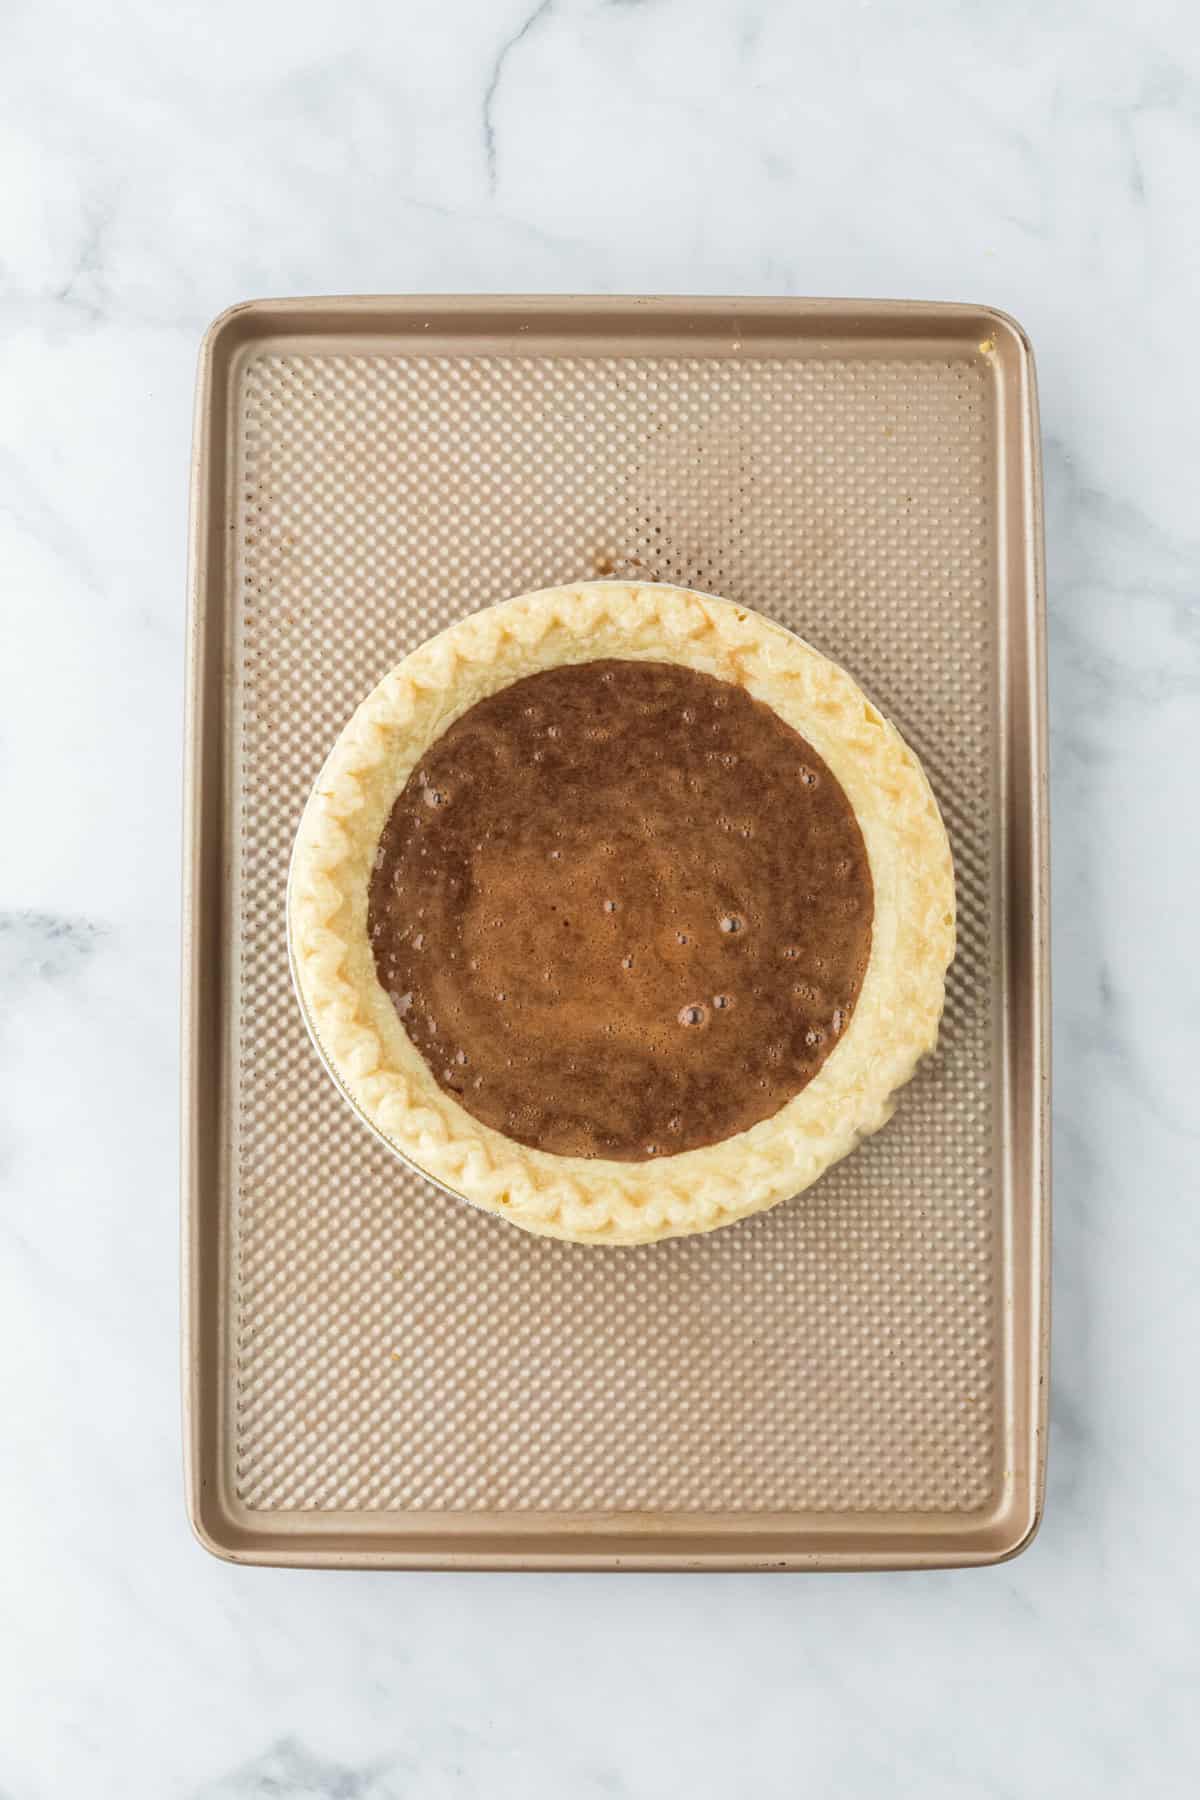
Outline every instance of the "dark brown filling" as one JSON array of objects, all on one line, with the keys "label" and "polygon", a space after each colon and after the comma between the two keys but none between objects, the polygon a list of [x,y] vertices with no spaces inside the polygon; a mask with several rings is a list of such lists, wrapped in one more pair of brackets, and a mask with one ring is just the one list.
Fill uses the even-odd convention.
[{"label": "dark brown filling", "polygon": [[873,886],[861,832],[839,783],[805,740],[743,689],[675,664],[609,660],[556,668],[521,680],[473,706],[429,749],[400,794],[382,833],[370,886],[368,924],[378,977],[437,1082],[479,1120],[527,1146],[566,1155],[640,1161],[719,1142],[774,1114],[813,1078],[846,1029],[860,990],[871,944]]}]

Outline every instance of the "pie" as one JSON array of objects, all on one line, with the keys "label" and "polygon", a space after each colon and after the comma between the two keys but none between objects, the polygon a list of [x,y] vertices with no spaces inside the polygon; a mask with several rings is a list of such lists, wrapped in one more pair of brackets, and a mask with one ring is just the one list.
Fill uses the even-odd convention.
[{"label": "pie", "polygon": [[732,602],[663,585],[603,581],[523,595],[460,621],[401,661],[362,704],[332,749],[300,821],[289,887],[289,945],[301,1008],[319,1051],[354,1107],[401,1156],[453,1192],[534,1232],[596,1244],[632,1244],[712,1229],[795,1195],[890,1117],[897,1092],[936,1041],[955,930],[954,878],[946,830],[918,759],[845,672],[783,628]]}]

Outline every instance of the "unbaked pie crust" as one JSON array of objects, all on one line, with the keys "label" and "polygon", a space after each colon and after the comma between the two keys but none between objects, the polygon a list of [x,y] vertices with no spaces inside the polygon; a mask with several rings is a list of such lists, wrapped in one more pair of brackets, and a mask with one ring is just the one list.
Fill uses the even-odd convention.
[{"label": "unbaked pie crust", "polygon": [[[936,1041],[955,936],[954,878],[947,835],[929,784],[915,755],[844,671],[783,628],[725,600],[664,585],[604,581],[551,589],[512,599],[460,621],[403,659],[362,703],[334,746],[307,803],[297,836],[289,886],[289,941],[294,977],[308,1028],[330,1071],[355,1109],[404,1158],[450,1191],[535,1233],[597,1244],[636,1244],[716,1228],[794,1196],[890,1118],[898,1091]],[[427,749],[468,707],[524,676],[556,666],[612,657],[676,662],[743,687],[806,738],[837,778],[861,828],[875,892],[871,951],[859,997],[844,1035],[812,1080],[773,1116],[717,1144],[642,1163],[568,1157],[528,1148],[479,1122],[438,1085],[378,981],[367,931],[368,890],[379,838],[398,793]]]}]

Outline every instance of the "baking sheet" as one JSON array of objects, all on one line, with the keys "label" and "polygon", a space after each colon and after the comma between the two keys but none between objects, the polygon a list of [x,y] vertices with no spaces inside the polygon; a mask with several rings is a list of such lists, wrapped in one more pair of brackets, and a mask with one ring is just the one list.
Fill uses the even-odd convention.
[{"label": "baking sheet", "polygon": [[[250,303],[216,322],[201,353],[194,473],[185,970],[185,1422],[190,1516],[202,1542],[242,1561],[461,1567],[871,1567],[993,1562],[1028,1542],[1039,1514],[1044,1458],[1048,1233],[1045,733],[1038,439],[1032,357],[1018,326],[983,307],[789,301],[379,299]],[[940,1050],[905,1093],[894,1122],[798,1200],[709,1236],[635,1250],[585,1248],[527,1237],[412,1176],[348,1113],[314,1056],[289,985],[282,903],[294,826],[319,763],[354,705],[398,657],[455,617],[514,592],[595,575],[672,581],[726,594],[789,625],[853,672],[923,757],[956,851],[961,927]]]}]

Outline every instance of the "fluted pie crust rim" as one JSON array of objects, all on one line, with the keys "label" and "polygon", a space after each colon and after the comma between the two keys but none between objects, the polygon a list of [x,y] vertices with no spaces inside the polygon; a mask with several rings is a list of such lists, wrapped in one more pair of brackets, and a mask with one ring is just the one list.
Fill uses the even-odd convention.
[{"label": "fluted pie crust rim", "polygon": [[[665,585],[602,581],[553,588],[516,597],[459,621],[405,657],[363,701],[337,740],[307,802],[297,834],[288,891],[288,934],[293,975],[308,1028],[326,1064],[354,1108],[407,1161],[451,1191],[533,1233],[597,1244],[630,1245],[717,1228],[797,1195],[891,1116],[897,1094],[936,1042],[955,937],[955,889],[949,841],[932,791],[916,756],[845,671],[787,630],[728,600]],[[428,747],[473,704],[526,675],[557,666],[613,657],[675,662],[741,686],[805,737],[840,782],[862,831],[874,886],[873,942],[859,998],[846,1031],[813,1080],[772,1117],[714,1145],[640,1163],[564,1157],[526,1147],[478,1121],[441,1088],[406,1033],[376,975],[367,929],[368,890],[379,838],[397,794]]]}]

